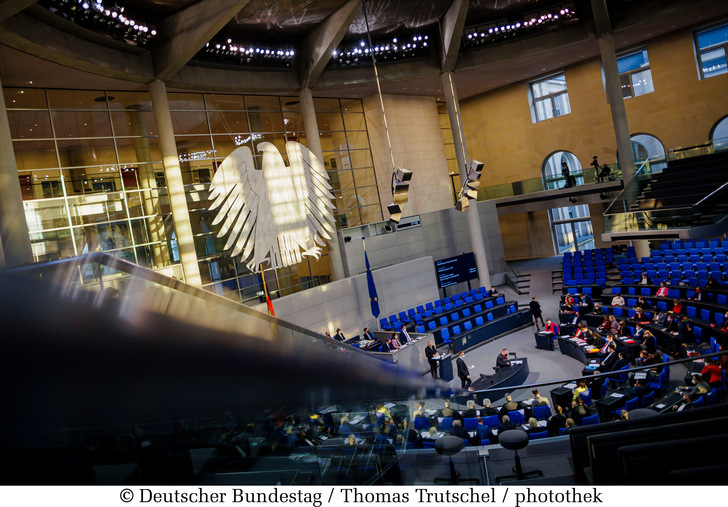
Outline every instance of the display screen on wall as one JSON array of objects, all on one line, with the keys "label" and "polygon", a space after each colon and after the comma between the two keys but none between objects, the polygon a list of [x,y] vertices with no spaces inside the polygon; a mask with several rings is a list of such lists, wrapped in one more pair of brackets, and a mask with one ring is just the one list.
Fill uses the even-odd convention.
[{"label": "display screen on wall", "polygon": [[475,261],[474,252],[469,252],[458,256],[435,261],[435,266],[439,287],[443,288],[467,281],[471,279],[478,278],[478,274]]}]

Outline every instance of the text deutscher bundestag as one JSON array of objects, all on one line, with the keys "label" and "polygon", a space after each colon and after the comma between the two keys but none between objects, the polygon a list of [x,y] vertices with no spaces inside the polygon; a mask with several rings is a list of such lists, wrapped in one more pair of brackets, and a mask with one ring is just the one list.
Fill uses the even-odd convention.
[{"label": "text deutscher bundestag", "polygon": [[221,488],[225,491],[216,491],[211,488],[183,488],[171,490],[167,488],[126,488],[121,491],[120,498],[124,503],[145,504],[175,504],[180,503],[258,505],[271,504],[296,504],[313,506],[355,504],[429,504],[446,502],[450,504],[496,504],[517,507],[538,504],[602,504],[602,493],[595,488],[549,488],[469,487],[451,488],[434,486],[429,488],[425,487],[403,488],[397,491],[383,491],[378,488],[362,487],[333,487],[322,493],[321,488],[264,488]]}]

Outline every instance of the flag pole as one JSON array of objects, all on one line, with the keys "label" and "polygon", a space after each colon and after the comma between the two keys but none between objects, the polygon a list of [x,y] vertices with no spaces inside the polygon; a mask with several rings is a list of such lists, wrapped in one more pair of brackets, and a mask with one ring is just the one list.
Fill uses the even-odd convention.
[{"label": "flag pole", "polygon": [[275,317],[275,314],[271,299],[270,299],[268,291],[264,273],[262,263],[259,266],[265,295],[266,299],[268,314]]},{"label": "flag pole", "polygon": [[370,300],[370,304],[372,315],[376,318],[380,315],[379,301],[377,292],[368,258],[368,255],[366,249],[365,240],[362,236],[362,241],[365,255],[366,275],[367,279],[368,291]]}]

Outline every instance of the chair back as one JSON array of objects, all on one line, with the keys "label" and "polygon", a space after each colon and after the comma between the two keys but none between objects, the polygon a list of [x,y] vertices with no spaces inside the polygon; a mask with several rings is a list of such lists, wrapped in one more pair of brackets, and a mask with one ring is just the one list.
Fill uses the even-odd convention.
[{"label": "chair back", "polygon": [[598,414],[594,414],[594,415],[586,417],[582,419],[582,426],[592,425],[601,423],[600,422],[599,416]]},{"label": "chair back", "polygon": [[548,431],[541,431],[543,432],[529,433],[529,440],[533,440],[547,438],[548,436]]},{"label": "chair back", "polygon": [[424,430],[428,430],[430,427],[430,422],[429,418],[425,417],[415,417],[414,420],[414,428],[419,432]]},{"label": "chair back", "polygon": [[467,431],[476,431],[477,429],[478,424],[477,422],[477,418],[465,418],[463,419],[464,429]]},{"label": "chair back", "polygon": [[453,418],[451,417],[442,417],[438,418],[439,423],[439,427],[441,431],[448,431],[452,430],[453,426]]},{"label": "chair back", "polygon": [[538,420],[547,420],[551,415],[551,411],[549,405],[543,404],[545,405],[536,406],[532,408],[533,413],[533,417],[534,417]]}]

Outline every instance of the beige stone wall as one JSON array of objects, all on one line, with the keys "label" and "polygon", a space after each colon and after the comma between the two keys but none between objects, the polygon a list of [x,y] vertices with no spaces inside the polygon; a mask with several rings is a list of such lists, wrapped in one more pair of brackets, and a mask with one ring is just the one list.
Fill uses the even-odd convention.
[{"label": "beige stone wall", "polygon": [[[413,171],[408,203],[403,210],[403,216],[407,216],[441,209],[453,206],[447,164],[435,98],[393,95],[384,95],[384,105],[395,164]],[[392,166],[384,130],[379,97],[375,95],[364,99],[364,107],[384,217],[388,217],[386,206],[392,202],[390,182],[391,182]]]},{"label": "beige stone wall", "polygon": [[[604,90],[600,59],[564,68],[572,114],[533,124],[531,118],[527,94],[528,82],[522,82],[465,100],[460,101],[469,156],[486,162],[482,180],[487,186],[540,177],[542,164],[551,153],[561,150],[573,152],[585,167],[595,154],[601,163],[615,162],[616,142],[609,108]],[[691,32],[686,30],[648,41],[644,46],[648,51],[655,92],[625,100],[630,132],[651,134],[661,140],[666,149],[694,145],[708,141],[711,127],[728,112],[728,74],[699,81],[695,59]],[[521,214],[499,218],[507,260],[554,255],[546,212],[527,215]],[[600,217],[592,215],[595,232],[604,228]]]}]

